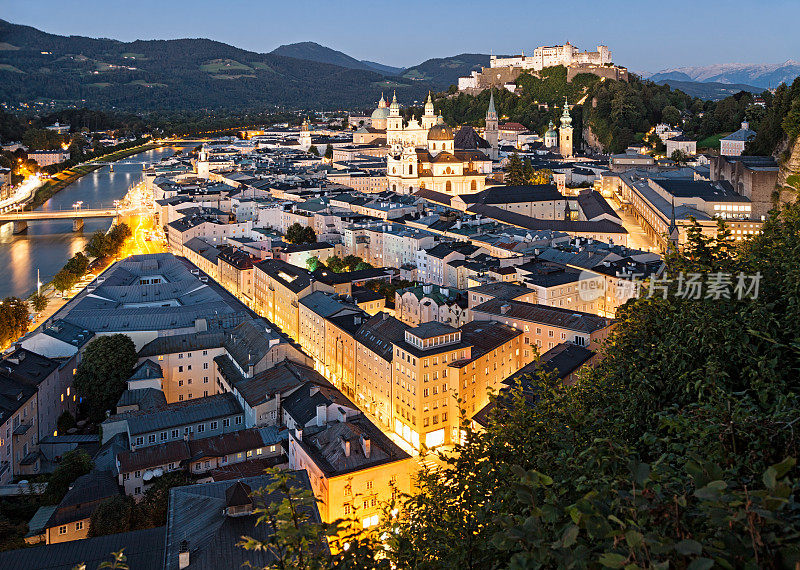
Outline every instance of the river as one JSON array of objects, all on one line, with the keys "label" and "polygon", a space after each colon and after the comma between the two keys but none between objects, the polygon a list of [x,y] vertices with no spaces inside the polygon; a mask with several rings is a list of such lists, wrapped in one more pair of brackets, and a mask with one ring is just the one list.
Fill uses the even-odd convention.
[{"label": "river", "polygon": [[[0,299],[11,295],[25,298],[36,290],[37,268],[43,283],[50,281],[72,255],[84,249],[86,243],[93,232],[109,229],[112,219],[86,219],[83,232],[72,232],[72,220],[58,221],[29,221],[27,232],[17,235],[12,234],[13,223],[0,224],[0,265],[3,275],[0,279]],[[82,208],[113,207],[113,201],[124,197],[129,187],[141,181],[143,174],[142,163],[153,163],[173,154],[174,150],[168,147],[143,152],[116,162],[113,173],[108,165],[82,177],[59,192],[38,209],[42,211],[71,209],[74,202],[83,201]]]}]

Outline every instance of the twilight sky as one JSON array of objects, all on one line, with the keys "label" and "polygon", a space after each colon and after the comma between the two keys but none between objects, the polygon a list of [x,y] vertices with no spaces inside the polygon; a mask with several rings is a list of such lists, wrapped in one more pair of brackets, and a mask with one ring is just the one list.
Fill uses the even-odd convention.
[{"label": "twilight sky", "polygon": [[800,59],[799,0],[709,0],[682,2],[639,0],[548,1],[544,0],[432,0],[425,2],[414,0],[235,0],[0,0],[0,18],[57,34],[112,38],[122,40],[206,37],[258,52],[267,52],[284,43],[315,41],[354,56],[404,68],[428,59],[464,53],[516,53],[536,47],[569,41],[582,49],[593,49],[600,42],[611,48],[615,62],[634,71],[656,71],[671,67],[725,63],[778,63],[790,59]]}]

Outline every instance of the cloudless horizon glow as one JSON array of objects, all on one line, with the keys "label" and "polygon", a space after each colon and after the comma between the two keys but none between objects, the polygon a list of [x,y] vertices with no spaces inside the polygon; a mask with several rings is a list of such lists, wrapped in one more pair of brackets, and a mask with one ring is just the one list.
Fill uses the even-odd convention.
[{"label": "cloudless horizon glow", "polygon": [[110,38],[128,42],[139,39],[207,38],[263,54],[285,44],[311,40],[354,57],[405,68],[428,59],[466,53],[518,54],[522,50],[531,53],[536,46],[570,42],[584,51],[605,43],[612,51],[614,62],[635,71],[655,72],[666,68],[727,63],[780,63],[790,59],[800,59],[800,34],[796,33],[800,4],[797,0],[769,0],[759,3],[742,0],[708,0],[682,5],[648,1],[608,0],[601,3],[578,0],[568,3],[515,0],[499,3],[469,0],[454,2],[409,0],[402,2],[355,0],[313,1],[195,0],[121,2],[117,0],[39,1],[0,0],[0,17],[13,23],[28,25],[52,34]]}]

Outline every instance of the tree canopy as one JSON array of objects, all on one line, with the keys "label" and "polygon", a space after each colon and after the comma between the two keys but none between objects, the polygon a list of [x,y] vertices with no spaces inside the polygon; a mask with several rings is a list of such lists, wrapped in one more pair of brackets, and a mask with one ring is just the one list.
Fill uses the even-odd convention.
[{"label": "tree canopy", "polygon": [[73,380],[75,389],[84,400],[85,409],[96,422],[104,418],[106,410],[112,409],[125,389],[127,380],[130,376],[137,359],[135,346],[131,338],[122,334],[95,337],[87,346]]},{"label": "tree canopy", "polygon": [[16,297],[6,297],[0,303],[0,347],[6,347],[27,331],[29,320],[29,312],[27,303]]},{"label": "tree canopy", "polygon": [[61,456],[61,460],[49,479],[46,492],[44,498],[48,504],[55,504],[59,503],[69,489],[73,482],[81,476],[90,472],[93,467],[93,461],[85,450],[79,448],[74,450],[66,452]]},{"label": "tree canopy", "polygon": [[298,223],[294,223],[287,228],[285,239],[290,243],[296,244],[311,243],[316,243],[316,235],[313,229],[309,226],[305,226]]}]

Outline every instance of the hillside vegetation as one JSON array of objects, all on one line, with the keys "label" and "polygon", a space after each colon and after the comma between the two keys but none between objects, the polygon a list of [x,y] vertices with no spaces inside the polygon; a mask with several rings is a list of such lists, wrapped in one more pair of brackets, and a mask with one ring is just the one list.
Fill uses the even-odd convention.
[{"label": "hillside vegetation", "polygon": [[[576,140],[580,140],[583,127],[589,128],[606,152],[619,153],[633,143],[642,142],[649,131],[660,122],[679,125],[689,137],[700,141],[738,130],[742,121],[749,121],[753,129],[758,130],[772,107],[772,97],[768,92],[764,94],[766,109],[753,104],[755,96],[747,92],[740,92],[716,102],[692,97],[681,91],[632,76],[629,82],[609,80],[602,81],[593,75],[582,74],[567,83],[565,67],[546,68],[539,76],[525,72],[516,80],[517,90],[513,94],[504,89],[495,91],[497,112],[506,120],[520,123],[543,136],[550,120],[557,126],[565,95],[570,103]],[[476,96],[453,92],[440,96],[434,104],[448,123],[482,126],[488,104],[489,92],[485,91]],[[771,132],[769,143],[753,146],[753,153],[768,154],[764,149],[783,135],[775,131],[771,122],[764,127]],[[786,114],[786,102],[782,98],[780,117]]]},{"label": "hillside vegetation", "polygon": [[[16,25],[0,20],[0,35],[4,42],[15,48],[2,51],[4,67],[0,68],[0,100],[13,103],[41,100],[54,100],[67,104],[81,103],[96,108],[115,108],[134,111],[212,109],[216,110],[261,109],[272,106],[332,109],[368,106],[378,99],[384,74],[366,69],[352,69],[335,65],[272,54],[259,54],[207,39],[193,39],[123,42],[74,36],[67,37],[44,33],[31,27]],[[422,82],[398,78],[396,84],[404,99],[421,99],[431,86]]]}]

